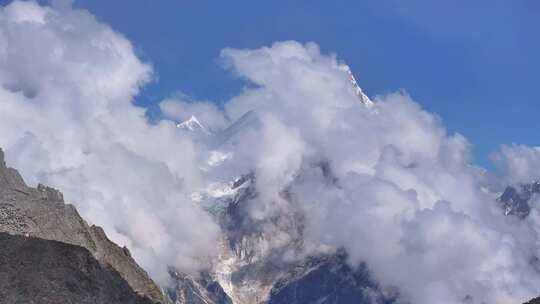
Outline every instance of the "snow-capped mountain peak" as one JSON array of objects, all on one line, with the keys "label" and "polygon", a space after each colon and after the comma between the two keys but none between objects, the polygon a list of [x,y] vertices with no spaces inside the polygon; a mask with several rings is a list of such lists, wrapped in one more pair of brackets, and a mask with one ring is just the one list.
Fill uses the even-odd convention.
[{"label": "snow-capped mountain peak", "polygon": [[348,75],[349,76],[349,80],[353,88],[354,92],[358,97],[361,102],[367,107],[372,107],[373,103],[370,99],[363,91],[358,84],[349,66],[343,64],[342,68]]},{"label": "snow-capped mountain peak", "polygon": [[191,117],[183,122],[177,124],[177,128],[183,129],[185,130],[197,132],[201,132],[205,134],[210,135],[211,133],[207,128],[202,125],[196,117],[192,115]]}]

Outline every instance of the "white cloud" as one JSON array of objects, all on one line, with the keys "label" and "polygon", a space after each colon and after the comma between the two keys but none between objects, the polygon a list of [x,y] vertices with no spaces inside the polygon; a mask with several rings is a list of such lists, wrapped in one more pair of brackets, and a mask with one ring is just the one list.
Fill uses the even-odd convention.
[{"label": "white cloud", "polygon": [[[239,76],[257,84],[224,105],[230,117],[237,117],[249,110],[255,110],[261,117],[272,116],[277,120],[262,120],[263,130],[272,129],[271,137],[262,132],[256,136],[239,138],[236,147],[258,147],[237,153],[249,154],[241,160],[252,162],[251,168],[259,168],[269,159],[273,165],[264,174],[264,182],[258,181],[258,190],[275,194],[258,197],[254,216],[261,217],[261,212],[273,216],[283,210],[290,211],[294,206],[285,207],[278,193],[294,179],[287,191],[293,197],[292,204],[302,207],[306,220],[306,236],[313,244],[347,248],[353,262],[366,261],[377,279],[388,286],[396,286],[414,303],[459,303],[468,296],[476,303],[505,303],[522,301],[540,292],[536,285],[539,281],[540,275],[530,268],[529,261],[537,251],[535,243],[529,240],[538,238],[535,229],[520,227],[503,216],[494,201],[495,195],[481,190],[491,186],[482,170],[470,165],[469,144],[462,135],[447,133],[438,117],[423,110],[405,93],[401,92],[377,97],[373,107],[365,107],[354,94],[344,70],[334,56],[322,55],[315,44],[302,45],[295,42],[283,42],[255,50],[226,50],[221,53],[224,59]],[[321,161],[327,161],[338,184],[331,183],[320,169],[309,167]]]},{"label": "white cloud", "polygon": [[[218,228],[206,213],[191,203],[188,195],[198,180],[198,169],[195,164],[198,147],[179,133],[172,122],[162,122],[151,126],[145,118],[144,109],[132,105],[133,98],[151,76],[152,68],[135,56],[130,42],[107,26],[98,22],[86,11],[74,10],[66,6],[60,11],[31,2],[14,2],[0,10],[0,137],[0,146],[6,149],[6,156],[9,164],[20,169],[24,177],[32,184],[42,182],[62,189],[68,201],[74,203],[89,221],[103,226],[113,239],[131,247],[136,258],[143,261],[143,266],[157,265],[161,268],[149,268],[155,277],[165,277],[167,263],[188,270],[200,266],[199,260],[212,255]],[[198,229],[185,229],[196,225]]]},{"label": "white cloud", "polygon": [[491,155],[491,158],[509,182],[514,184],[525,183],[540,179],[540,147],[530,147],[522,145],[502,145],[499,151]]},{"label": "white cloud", "polygon": [[[167,119],[182,120],[194,115],[218,133],[230,122],[253,110],[251,117],[257,124],[246,123],[230,142],[213,151],[176,129],[173,120],[163,120],[154,125],[148,124],[143,111],[131,102],[139,90],[151,77],[152,68],[135,57],[130,42],[86,12],[63,6],[59,9],[41,7],[34,3],[16,2],[0,10],[0,144],[5,149],[8,162],[20,170],[31,183],[42,182],[61,188],[70,202],[74,202],[90,221],[102,225],[113,239],[128,244],[143,265],[150,268],[155,277],[163,279],[163,269],[169,264],[191,271],[215,253],[215,243],[219,230],[208,214],[191,201],[191,193],[218,179],[227,179],[242,173],[255,172],[259,196],[250,203],[251,216],[259,220],[297,210],[304,213],[307,249],[325,246],[347,248],[353,263],[366,260],[375,278],[384,286],[398,286],[404,297],[415,303],[460,303],[468,295],[476,303],[517,303],[540,293],[540,274],[528,263],[538,252],[539,230],[536,209],[527,220],[519,222],[503,216],[494,202],[495,195],[482,190],[492,185],[481,169],[470,165],[469,142],[460,134],[448,134],[438,117],[425,111],[404,92],[376,97],[373,107],[365,107],[358,98],[343,64],[333,55],[322,54],[315,43],[282,42],[254,50],[225,49],[221,55],[226,65],[240,77],[254,84],[226,103],[223,110],[208,102],[197,102],[181,94],[159,104]],[[525,181],[536,177],[537,148],[503,147],[497,159],[511,180]],[[270,232],[261,247],[282,247],[295,236],[287,236],[290,222],[275,221],[261,227]],[[206,156],[227,155],[222,165],[205,166]],[[315,165],[328,164],[326,170]]]},{"label": "white cloud", "polygon": [[164,116],[169,119],[175,121],[180,122],[188,120],[192,115],[201,120],[206,122],[206,126],[213,130],[217,130],[222,129],[230,123],[226,118],[223,113],[214,103],[203,101],[195,101],[183,94],[176,94],[176,95],[160,102],[159,106]]}]

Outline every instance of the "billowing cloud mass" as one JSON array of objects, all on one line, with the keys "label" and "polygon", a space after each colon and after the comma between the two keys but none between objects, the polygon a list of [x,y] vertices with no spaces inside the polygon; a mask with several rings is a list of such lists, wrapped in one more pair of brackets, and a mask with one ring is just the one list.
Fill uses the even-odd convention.
[{"label": "billowing cloud mass", "polygon": [[531,181],[540,180],[540,147],[530,147],[522,145],[502,145],[500,151],[492,154],[491,157],[494,162],[498,167],[508,182],[515,184],[526,183]]},{"label": "billowing cloud mass", "polygon": [[[0,141],[10,165],[19,168],[29,183],[46,183],[62,189],[68,201],[74,203],[89,221],[103,226],[112,239],[133,249],[135,257],[160,280],[168,264],[186,271],[199,269],[215,254],[219,228],[201,206],[192,200],[191,194],[213,182],[252,172],[256,177],[257,198],[250,204],[252,218],[263,219],[300,209],[305,219],[306,250],[313,251],[342,247],[350,253],[351,263],[366,262],[375,278],[385,287],[397,287],[404,300],[413,303],[518,303],[540,293],[540,273],[530,263],[539,252],[540,212],[534,205],[530,216],[521,221],[504,215],[495,202],[497,182],[483,170],[470,163],[470,143],[460,134],[448,134],[438,116],[426,112],[403,91],[376,97],[372,105],[363,105],[349,79],[348,68],[333,55],[322,54],[315,43],[281,42],[255,50],[224,49],[220,56],[227,67],[251,84],[220,108],[210,102],[199,102],[178,94],[160,103],[164,119],[154,124],[148,123],[143,109],[132,105],[138,90],[152,78],[152,66],[137,59],[128,40],[81,9],[41,7],[31,2],[17,2],[0,9]],[[505,145],[494,157],[504,173],[497,181],[527,182],[537,177],[540,161],[538,148]],[[216,135],[203,141],[175,127],[175,122],[184,120],[194,115]],[[291,239],[271,224],[268,228],[281,232],[268,246],[280,246]]]},{"label": "billowing cloud mass", "polygon": [[186,269],[200,264],[195,260],[204,259],[203,253],[212,254],[218,229],[206,213],[190,202],[188,189],[198,184],[197,149],[190,140],[178,132],[173,121],[164,121],[151,125],[146,121],[144,109],[133,106],[133,98],[142,86],[151,79],[152,67],[137,58],[129,41],[106,25],[99,23],[87,11],[42,7],[32,2],[14,2],[0,10],[0,146],[5,149],[8,164],[19,169],[30,184],[45,183],[62,189],[68,201],[76,204],[81,213],[93,223],[103,226],[112,239],[133,249],[134,255],[157,275],[164,276],[166,264],[177,265]]}]

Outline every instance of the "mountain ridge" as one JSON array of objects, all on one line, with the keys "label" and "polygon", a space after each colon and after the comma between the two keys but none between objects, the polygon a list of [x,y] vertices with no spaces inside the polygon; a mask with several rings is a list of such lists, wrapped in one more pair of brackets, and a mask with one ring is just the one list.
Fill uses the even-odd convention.
[{"label": "mountain ridge", "polygon": [[89,250],[83,247],[57,241],[11,234],[0,232],[0,303],[38,303],[42,304],[57,303],[90,304],[100,303],[123,304],[150,304],[156,303],[147,297],[136,292],[129,285],[113,267],[105,266],[96,259]]},{"label": "mountain ridge", "polygon": [[128,249],[120,247],[109,240],[102,228],[94,225],[89,225],[79,214],[75,207],[70,204],[65,204],[62,193],[55,189],[40,184],[35,188],[27,186],[18,171],[6,165],[3,152],[0,148],[0,232],[16,235],[60,242],[85,248],[90,252],[95,259],[101,263],[103,267],[111,267],[120,274],[134,291],[146,296],[156,303],[166,303],[161,290],[131,256]]}]

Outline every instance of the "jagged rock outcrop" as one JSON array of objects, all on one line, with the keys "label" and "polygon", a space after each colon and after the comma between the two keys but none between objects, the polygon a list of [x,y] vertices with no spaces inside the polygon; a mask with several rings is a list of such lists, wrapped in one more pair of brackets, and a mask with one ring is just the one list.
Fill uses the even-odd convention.
[{"label": "jagged rock outcrop", "polygon": [[168,290],[169,301],[173,303],[184,304],[233,304],[232,300],[225,292],[219,283],[212,279],[208,273],[201,273],[197,278],[181,273],[175,271],[171,271],[170,274],[176,283]]},{"label": "jagged rock outcrop", "polygon": [[133,290],[151,299],[156,303],[166,303],[161,291],[144,270],[138,266],[127,249],[119,247],[108,239],[100,227],[88,225],[77,212],[76,208],[72,205],[64,203],[63,196],[59,191],[40,184],[37,188],[28,187],[20,175],[16,170],[6,166],[3,153],[0,148],[0,231],[11,234],[57,241],[86,248],[104,267],[111,267],[117,271]]},{"label": "jagged rock outcrop", "polygon": [[503,193],[498,199],[498,201],[503,209],[506,215],[515,215],[521,218],[525,218],[529,215],[531,208],[530,203],[534,195],[540,194],[540,182],[536,181],[528,184],[523,184],[518,187],[508,186]]},{"label": "jagged rock outcrop", "polygon": [[[249,203],[258,197],[254,174],[247,174],[231,182],[227,191],[219,191],[228,194],[210,198],[203,194],[199,195],[212,201],[208,204],[203,204],[221,226],[223,234],[220,246],[220,254],[209,273],[202,273],[197,278],[174,271],[172,276],[177,284],[168,292],[174,303],[237,304],[300,304],[307,303],[332,304],[395,303],[395,297],[382,292],[381,288],[370,277],[368,269],[364,265],[354,268],[347,263],[347,254],[341,250],[297,260],[286,259],[286,253],[301,256],[303,243],[303,218],[298,210],[289,210],[268,219],[257,220],[249,216]],[[273,233],[282,235],[285,230],[292,237],[281,245],[268,250],[264,245],[273,240]],[[330,182],[336,182],[324,164],[317,164]],[[284,199],[292,200],[286,188],[282,194]]]},{"label": "jagged rock outcrop", "polygon": [[380,287],[370,278],[368,268],[362,263],[355,269],[348,265],[345,252],[339,251],[335,254],[316,257],[311,257],[294,267],[273,286],[267,304],[302,304],[306,303],[329,304],[369,304],[373,303],[388,304],[396,302],[396,296],[388,295],[384,295],[381,291]]},{"label": "jagged rock outcrop", "polygon": [[[506,215],[513,215],[523,219],[527,217],[531,210],[531,204],[534,200],[534,197],[540,194],[540,181],[535,181],[530,183],[522,184],[516,187],[514,186],[507,186],[504,191],[497,200]],[[540,296],[525,303],[523,304],[540,304]],[[531,262],[531,267],[538,267],[533,265],[538,265],[538,258],[536,256]]]},{"label": "jagged rock outcrop", "polygon": [[152,300],[135,292],[116,270],[108,265],[104,266],[85,248],[60,242],[4,233],[0,233],[0,303],[34,303],[47,304],[51,303],[84,304],[106,303],[111,304],[153,304]]},{"label": "jagged rock outcrop", "polygon": [[538,297],[533,299],[532,299],[529,301],[523,304],[540,304],[540,297]]},{"label": "jagged rock outcrop", "polygon": [[[346,256],[342,251],[333,254],[310,257],[288,268],[288,271],[283,271],[276,282],[271,282],[269,291],[262,291],[258,294],[265,296],[259,301],[252,302],[256,304],[307,304],[311,303],[324,304],[386,304],[397,303],[398,295],[397,291],[383,293],[380,287],[371,279],[368,269],[362,264],[356,268],[352,268],[346,261]],[[237,303],[238,299],[234,302],[224,291],[219,282],[207,274],[197,279],[177,272],[172,275],[177,284],[169,292],[170,299],[174,303],[205,304],[230,304]]]}]

